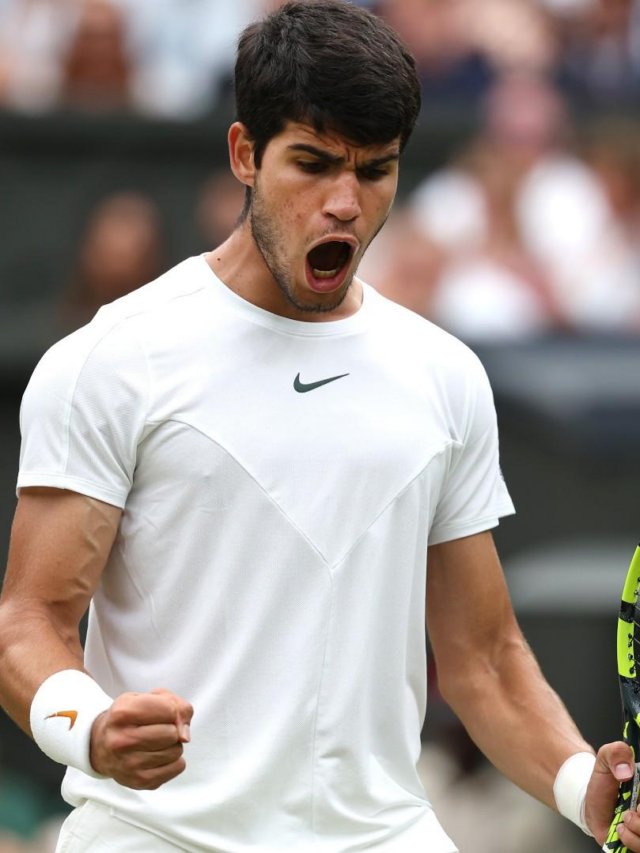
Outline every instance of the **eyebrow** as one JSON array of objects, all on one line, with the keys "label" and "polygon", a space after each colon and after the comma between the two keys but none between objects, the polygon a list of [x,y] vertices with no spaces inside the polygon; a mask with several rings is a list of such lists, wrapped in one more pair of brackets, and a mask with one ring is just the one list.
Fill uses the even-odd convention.
[{"label": "eyebrow", "polygon": [[[331,154],[314,146],[302,143],[288,145],[288,150],[305,152],[310,154],[325,162],[335,165],[343,165],[347,158]],[[390,162],[399,160],[400,155],[399,151],[394,151],[385,156],[368,161],[360,165],[359,169],[365,169],[374,168]]]}]

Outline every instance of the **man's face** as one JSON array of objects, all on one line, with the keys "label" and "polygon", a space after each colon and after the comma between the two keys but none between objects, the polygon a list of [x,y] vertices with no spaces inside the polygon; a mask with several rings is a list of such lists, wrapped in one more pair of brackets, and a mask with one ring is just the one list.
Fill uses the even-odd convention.
[{"label": "man's face", "polygon": [[260,170],[256,171],[249,219],[253,238],[274,279],[289,303],[298,310],[309,312],[325,312],[335,310],[344,300],[364,252],[387,218],[396,192],[398,176],[399,141],[362,147],[346,141],[341,135],[330,131],[320,134],[307,125],[290,122],[282,133],[270,141],[265,150]]}]

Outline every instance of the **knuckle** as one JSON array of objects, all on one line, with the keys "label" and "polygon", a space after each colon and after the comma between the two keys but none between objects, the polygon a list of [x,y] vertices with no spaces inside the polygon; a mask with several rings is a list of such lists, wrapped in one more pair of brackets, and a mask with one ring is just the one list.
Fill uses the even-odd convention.
[{"label": "knuckle", "polygon": [[112,706],[109,712],[110,721],[112,725],[120,726],[125,724],[127,722],[129,714],[129,708],[127,704],[119,702],[117,699]]},{"label": "knuckle", "polygon": [[141,769],[141,759],[139,755],[135,754],[131,754],[126,756],[122,759],[122,765],[126,772],[131,773],[139,773]]},{"label": "knuckle", "polygon": [[111,730],[107,732],[105,740],[106,745],[109,750],[114,753],[119,753],[125,751],[128,745],[128,741],[121,731]]},{"label": "knuckle", "polygon": [[168,691],[164,690],[153,691],[153,695],[155,696],[156,703],[156,707],[166,709],[173,715],[175,715],[177,710],[177,701],[175,696]]},{"label": "knuckle", "polygon": [[127,739],[123,735],[118,733],[119,734],[112,734],[110,738],[110,742],[109,744],[111,751],[115,753],[119,753],[126,752],[129,744]]},{"label": "knuckle", "polygon": [[123,713],[120,707],[113,706],[109,714],[109,721],[111,725],[121,725],[123,720]]}]

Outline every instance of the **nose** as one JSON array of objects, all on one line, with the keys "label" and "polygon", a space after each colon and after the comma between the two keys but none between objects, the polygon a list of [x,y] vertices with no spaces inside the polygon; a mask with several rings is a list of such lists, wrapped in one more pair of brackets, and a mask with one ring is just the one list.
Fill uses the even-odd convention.
[{"label": "nose", "polygon": [[342,222],[349,222],[361,215],[360,200],[360,186],[357,176],[352,172],[343,172],[330,185],[323,207],[323,213]]}]

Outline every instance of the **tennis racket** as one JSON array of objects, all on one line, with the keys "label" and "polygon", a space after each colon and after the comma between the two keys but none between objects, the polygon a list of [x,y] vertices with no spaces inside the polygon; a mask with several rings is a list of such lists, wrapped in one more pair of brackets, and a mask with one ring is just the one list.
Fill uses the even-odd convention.
[{"label": "tennis racket", "polygon": [[607,853],[614,851],[621,853],[627,853],[628,849],[619,838],[616,828],[623,819],[626,810],[636,810],[640,788],[640,681],[640,604],[639,600],[640,588],[640,544],[636,549],[629,568],[622,596],[618,622],[617,643],[618,670],[623,712],[623,739],[632,749],[636,763],[634,777],[630,780],[620,783],[619,791],[613,819],[606,841],[602,849]]}]

